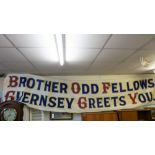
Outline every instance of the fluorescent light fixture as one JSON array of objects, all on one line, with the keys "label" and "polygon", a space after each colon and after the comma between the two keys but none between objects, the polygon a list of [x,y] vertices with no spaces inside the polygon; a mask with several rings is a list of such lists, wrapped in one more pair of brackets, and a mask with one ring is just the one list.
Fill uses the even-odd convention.
[{"label": "fluorescent light fixture", "polygon": [[[44,34],[43,36],[42,34],[42,39],[43,37],[42,42],[45,44],[42,44],[46,47],[44,48],[45,47],[37,49],[40,50],[40,53],[42,53],[40,56],[41,59],[43,60],[43,59],[50,63],[57,62],[59,61],[59,58],[57,53],[57,49],[55,43],[55,38],[53,37],[53,33],[52,35],[50,34]],[[39,51],[37,55],[36,53],[37,57],[38,57],[39,54]]]},{"label": "fluorescent light fixture", "polygon": [[63,41],[62,34],[56,34],[55,37],[56,44],[59,57],[60,65],[63,66],[64,64],[64,54],[63,45]]}]

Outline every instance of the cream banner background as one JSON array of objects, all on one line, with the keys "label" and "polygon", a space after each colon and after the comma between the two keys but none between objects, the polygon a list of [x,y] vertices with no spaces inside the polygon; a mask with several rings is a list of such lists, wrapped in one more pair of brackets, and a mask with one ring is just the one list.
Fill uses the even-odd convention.
[{"label": "cream banner background", "polygon": [[[136,108],[142,106],[155,104],[155,100],[149,101],[147,97],[146,93],[152,93],[152,99],[154,99],[154,87],[147,87],[147,89],[142,89],[141,87],[137,90],[130,91],[120,92],[120,88],[119,83],[123,84],[122,85],[123,89],[127,89],[126,85],[128,81],[130,88],[133,88],[133,81],[147,80],[147,85],[149,85],[148,82],[149,79],[152,79],[153,84],[155,80],[155,74],[133,75],[122,75],[100,76],[60,76],[46,77],[27,74],[8,74],[4,80],[3,91],[3,100],[4,102],[7,92],[11,91],[15,91],[14,97],[17,101],[16,95],[19,91],[21,97],[19,101],[25,104],[29,107],[32,108],[46,111],[65,112],[73,113],[92,112],[105,111],[123,109]],[[10,76],[15,76],[19,78],[24,77],[27,79],[34,79],[35,82],[38,79],[44,81],[41,86],[40,90],[37,90],[38,86],[37,81],[34,88],[32,89],[25,87],[21,84],[21,87],[19,87],[19,80],[17,81],[18,85],[15,87],[8,87],[10,84]],[[73,93],[71,84],[75,82],[79,84],[82,91],[82,84],[85,84],[89,86],[89,90],[91,88],[91,84],[96,84],[98,87],[98,92],[93,94],[89,91],[89,92],[85,94],[81,91],[77,94]],[[44,91],[45,81],[57,82],[59,83],[57,86],[58,93],[50,91]],[[67,93],[60,93],[60,83],[64,83],[67,84]],[[87,100],[81,99],[81,103],[86,102],[87,108],[80,108],[78,103],[80,97],[83,97]],[[38,101],[36,101],[36,104],[30,103],[33,94],[37,94],[39,97]],[[107,93],[103,93],[103,83],[110,83],[109,89],[106,89]],[[147,99],[146,102],[141,103],[138,98],[138,94],[145,94],[141,96],[143,100],[143,96]],[[135,93],[137,93],[136,100],[135,98],[136,104],[134,104],[129,96],[130,93],[133,99]],[[46,103],[40,102],[40,96],[46,97],[47,101]],[[116,83],[115,88],[118,92],[112,92],[112,83]],[[22,96],[22,92],[27,92],[31,94]],[[49,102],[50,96],[55,104]],[[117,98],[114,103],[113,97]],[[123,96],[122,101],[118,99]],[[70,102],[70,108],[68,103],[68,102]],[[26,103],[22,101],[28,101]],[[60,101],[58,104],[58,99]],[[31,82],[30,86],[33,83]],[[124,103],[125,101],[125,105],[123,105]],[[54,96],[54,101],[53,99]],[[72,98],[72,103],[71,101]]]}]

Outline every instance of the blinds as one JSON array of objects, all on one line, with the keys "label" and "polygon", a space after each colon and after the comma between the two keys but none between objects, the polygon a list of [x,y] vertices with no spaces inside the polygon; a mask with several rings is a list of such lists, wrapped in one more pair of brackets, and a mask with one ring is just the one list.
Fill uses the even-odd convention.
[{"label": "blinds", "polygon": [[32,109],[30,109],[30,121],[40,121],[44,120],[44,115],[43,111]]}]

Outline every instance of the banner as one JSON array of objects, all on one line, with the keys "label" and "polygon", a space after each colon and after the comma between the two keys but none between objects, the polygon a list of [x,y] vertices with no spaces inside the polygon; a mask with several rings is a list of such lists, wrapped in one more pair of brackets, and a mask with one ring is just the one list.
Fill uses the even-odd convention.
[{"label": "banner", "polygon": [[134,108],[141,106],[155,104],[154,90],[155,86],[155,76],[150,74],[139,75],[109,76],[70,76],[48,77],[42,77],[33,75],[25,74],[8,74],[4,81],[3,90],[3,101],[16,100],[27,105],[29,107],[45,111],[64,112],[74,113],[93,112],[114,110]]}]

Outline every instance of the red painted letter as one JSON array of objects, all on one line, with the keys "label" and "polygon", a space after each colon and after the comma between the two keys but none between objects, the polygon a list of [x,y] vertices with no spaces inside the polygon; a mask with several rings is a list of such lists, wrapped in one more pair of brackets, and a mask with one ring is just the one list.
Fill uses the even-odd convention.
[{"label": "red painted letter", "polygon": [[71,84],[73,85],[72,86],[71,89],[74,94],[78,94],[80,91],[80,87],[79,83],[75,82]]},{"label": "red painted letter", "polygon": [[135,93],[133,97],[131,94],[128,94],[131,100],[132,100],[132,104],[136,104],[137,102],[135,100],[138,93]]},{"label": "red painted letter", "polygon": [[87,107],[86,98],[87,97],[80,97],[78,101],[78,105],[81,109],[85,109]]},{"label": "red painted letter", "polygon": [[102,81],[103,88],[103,92],[101,93],[107,93],[107,91],[109,88],[110,87],[110,83],[103,83]]},{"label": "red painted letter", "polygon": [[[5,99],[7,101],[11,100],[11,101],[14,100],[15,97],[14,97],[15,91],[8,91],[5,96]],[[12,94],[11,93],[12,93]],[[11,94],[11,95],[10,95]],[[9,98],[10,98],[10,99]]]},{"label": "red painted letter", "polygon": [[9,76],[10,78],[9,82],[9,86],[7,87],[16,87],[18,83],[17,84],[18,78],[17,76]]}]

